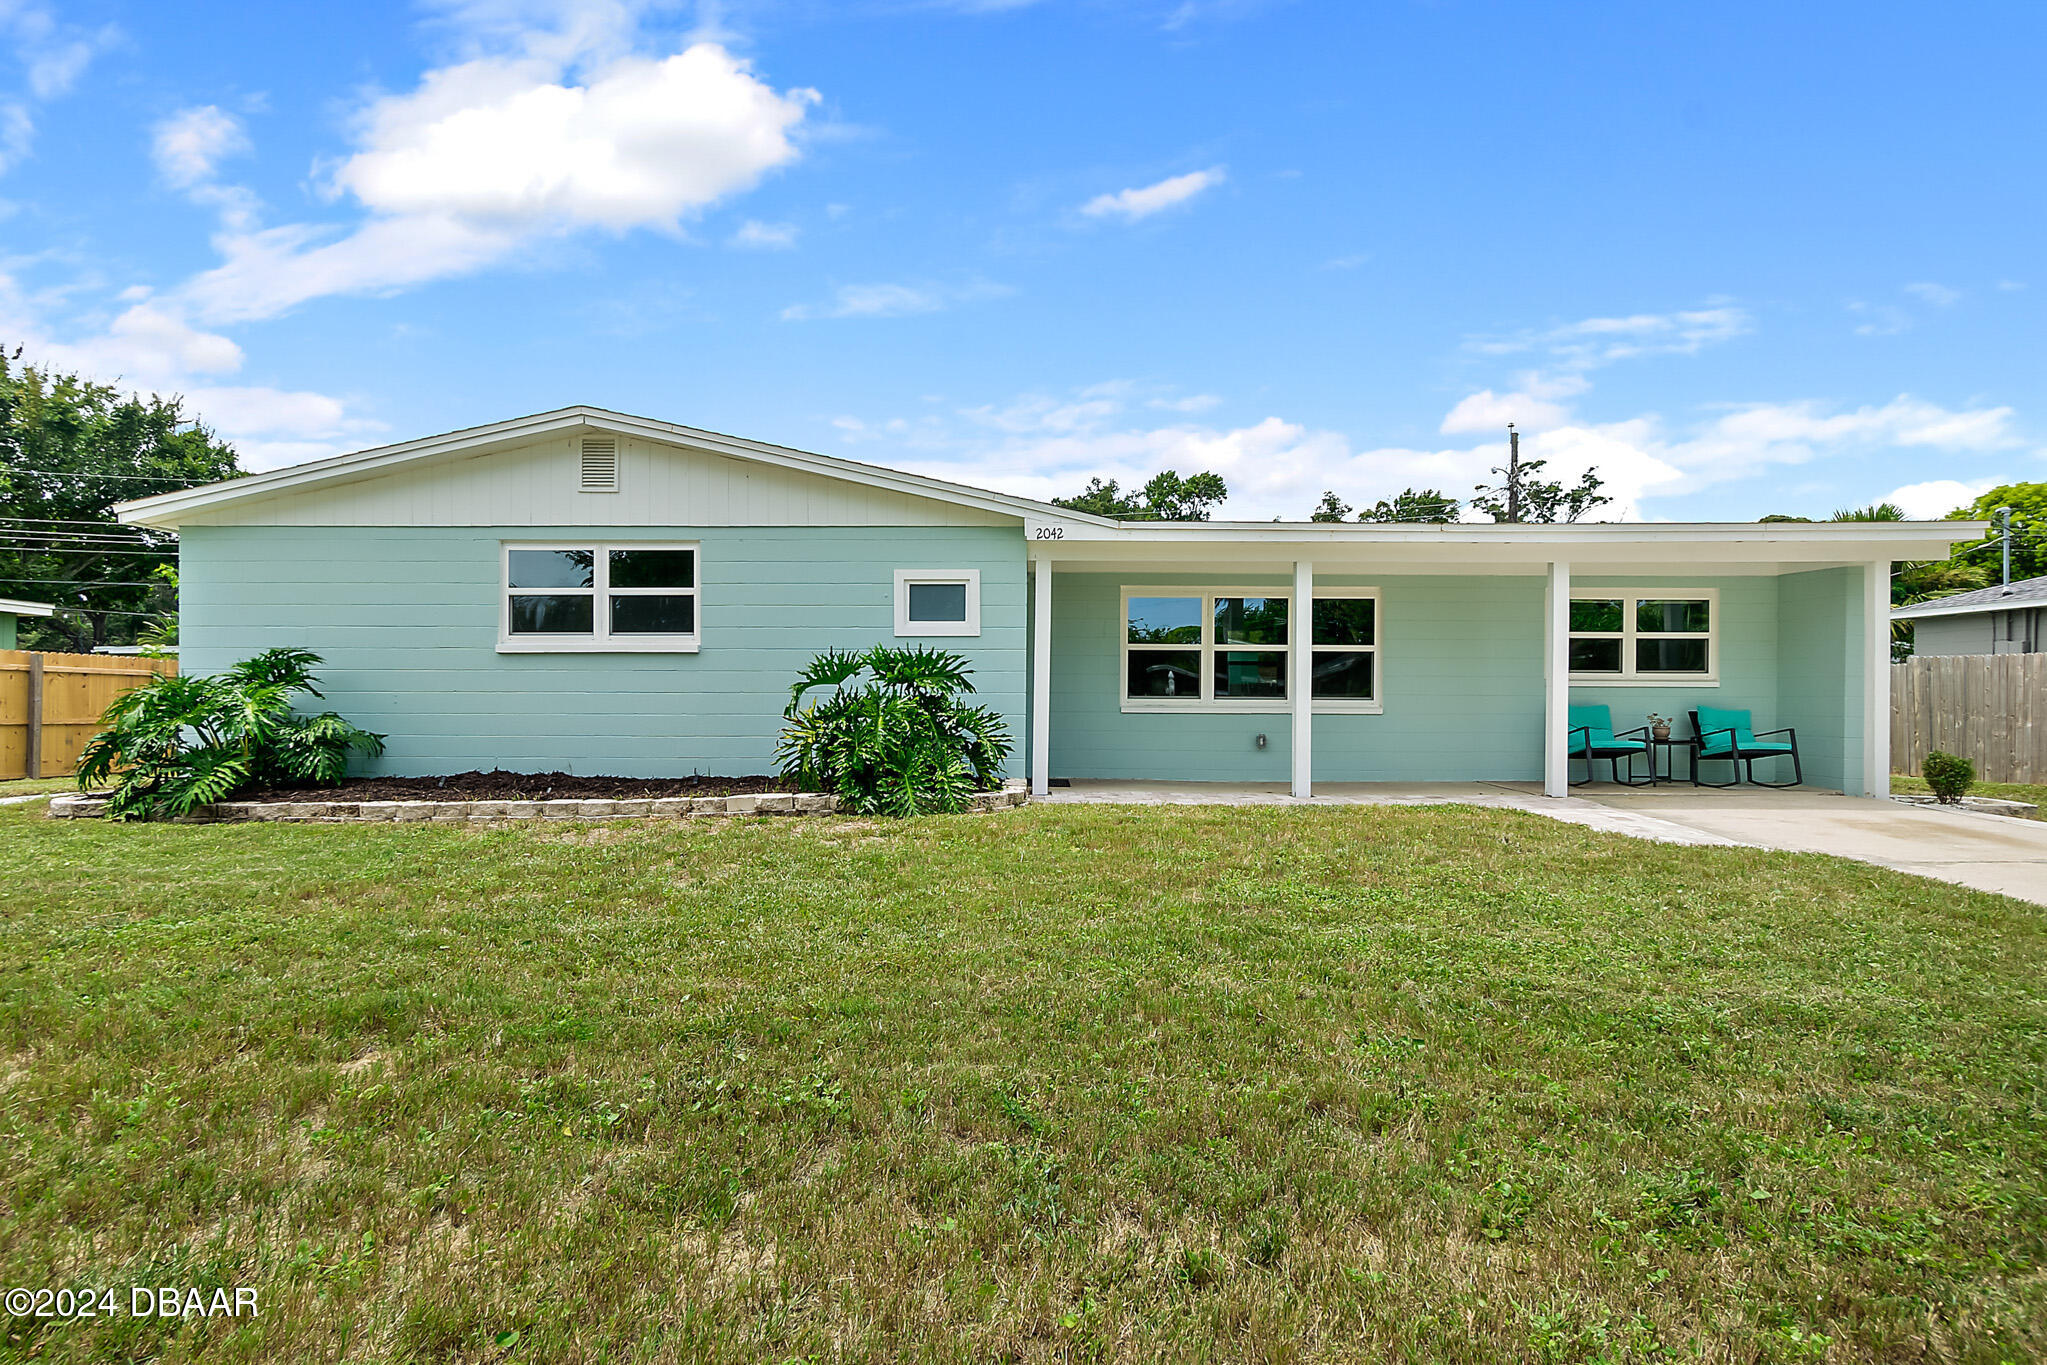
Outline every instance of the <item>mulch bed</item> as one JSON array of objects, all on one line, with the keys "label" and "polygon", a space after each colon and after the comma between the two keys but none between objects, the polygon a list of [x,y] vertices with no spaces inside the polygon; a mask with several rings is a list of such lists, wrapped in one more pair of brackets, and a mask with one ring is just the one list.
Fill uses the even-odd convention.
[{"label": "mulch bed", "polygon": [[524,801],[570,799],[635,799],[748,795],[797,791],[797,786],[778,776],[712,777],[648,779],[573,775],[559,772],[535,774],[499,771],[474,771],[438,777],[388,777],[351,780],[336,787],[281,789],[236,796],[237,801],[269,802],[334,801]]}]

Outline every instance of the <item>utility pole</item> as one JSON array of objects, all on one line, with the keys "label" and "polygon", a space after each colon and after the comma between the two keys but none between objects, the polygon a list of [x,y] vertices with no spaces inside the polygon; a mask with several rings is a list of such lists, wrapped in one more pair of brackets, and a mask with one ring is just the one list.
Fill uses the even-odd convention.
[{"label": "utility pole", "polygon": [[1510,454],[1507,472],[1507,522],[1520,523],[1521,479],[1519,468],[1519,434],[1511,421],[1508,425],[1510,441]]},{"label": "utility pole", "polygon": [[2011,519],[2012,510],[2008,505],[1997,508],[1994,514],[1998,523],[2001,542],[2002,574],[2001,582],[2008,593],[2011,580],[2011,564],[2012,542]]}]

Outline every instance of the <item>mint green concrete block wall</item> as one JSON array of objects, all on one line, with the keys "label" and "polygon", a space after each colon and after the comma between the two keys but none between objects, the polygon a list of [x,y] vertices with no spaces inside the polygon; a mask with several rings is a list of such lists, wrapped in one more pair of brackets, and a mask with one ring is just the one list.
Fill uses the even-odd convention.
[{"label": "mint green concrete block wall", "polygon": [[[324,656],[327,704],[363,726],[389,734],[387,755],[370,770],[395,774],[438,774],[480,767],[634,776],[768,773],[790,680],[816,652],[894,641],[893,569],[980,569],[982,588],[982,635],[926,642],[969,657],[981,699],[1003,713],[1020,742],[1025,718],[1024,542],[1014,528],[831,527],[791,528],[194,527],[181,537],[181,633],[184,670],[206,674],[268,647],[300,644]],[[564,539],[701,541],[702,651],[696,654],[497,654],[501,541]],[[1021,743],[1011,769],[1023,772]]]},{"label": "mint green concrete block wall", "polygon": [[[1688,713],[1702,706],[1751,710],[1758,725],[1773,726],[1784,723],[1768,719],[1779,710],[1780,626],[1776,579],[1769,577],[1643,577],[1576,576],[1573,581],[1574,597],[1602,588],[1655,590],[1716,589],[1720,603],[1718,686],[1572,686],[1572,703],[1608,705],[1617,732],[1646,726],[1651,713],[1673,718],[1672,734],[1682,739],[1693,734]],[[1688,778],[1686,755],[1668,755],[1674,777]],[[1713,781],[1726,781],[1730,773],[1725,765],[1709,765],[1704,776]],[[1789,780],[1788,763],[1783,778],[1760,766],[1757,774],[1767,780]],[[1582,765],[1573,765],[1573,779],[1583,778]]]},{"label": "mint green concrete block wall", "polygon": [[[1316,714],[1314,779],[1318,781],[1449,780],[1536,774],[1541,767],[1541,582],[1501,577],[1400,577],[1369,580],[1383,590],[1380,675],[1385,715]],[[1195,586],[1217,580],[1162,575],[1058,575],[1055,580],[1051,767],[1058,777],[1285,782],[1290,774],[1290,717],[1285,713],[1123,713],[1120,709],[1120,595],[1123,582]],[[1232,574],[1230,585],[1288,587],[1288,578]],[[1323,576],[1322,586],[1365,586],[1364,578]],[[1269,738],[1265,750],[1255,744],[1260,732]]]},{"label": "mint green concrete block wall", "polygon": [[0,649],[15,649],[17,642],[17,616],[9,612],[0,612]]},{"label": "mint green concrete block wall", "polygon": [[1860,770],[1862,738],[1861,598],[1863,569],[1848,567],[1785,575],[1778,580],[1781,657],[1780,716],[1773,724],[1796,727],[1807,783],[1863,795],[1864,780]]},{"label": "mint green concrete block wall", "polygon": [[[1543,579],[1511,576],[1323,576],[1321,587],[1374,585],[1382,590],[1380,681],[1384,715],[1318,713],[1314,718],[1315,781],[1539,780],[1543,762]],[[1125,575],[1059,574],[1055,578],[1051,766],[1054,776],[1080,778],[1285,782],[1290,774],[1290,717],[1285,713],[1123,713],[1120,709],[1120,594],[1123,583],[1199,586],[1219,580],[1137,572]],[[1573,701],[1609,704],[1619,729],[1644,724],[1650,710],[1674,716],[1700,704],[1747,705],[1766,715],[1776,706],[1779,635],[1775,581],[1768,578],[1583,578],[1575,587],[1718,587],[1722,614],[1719,688],[1573,687]],[[1231,574],[1229,586],[1286,588],[1290,578]]]}]

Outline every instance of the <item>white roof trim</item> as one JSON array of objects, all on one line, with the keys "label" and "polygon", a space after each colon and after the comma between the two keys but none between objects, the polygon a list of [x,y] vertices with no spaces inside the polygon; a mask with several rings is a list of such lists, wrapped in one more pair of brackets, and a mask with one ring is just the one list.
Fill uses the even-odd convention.
[{"label": "white roof trim", "polygon": [[356,478],[433,457],[565,431],[590,428],[698,448],[718,454],[1006,515],[1084,524],[1113,524],[1106,519],[1036,501],[880,467],[786,448],[588,406],[578,406],[358,452],[118,504],[115,510],[121,522],[172,529],[190,512],[246,499],[263,497]]},{"label": "white roof trim", "polygon": [[[1076,542],[1103,542],[1295,545],[1571,546],[1684,545],[1837,548],[1842,561],[1888,556],[1900,560],[1943,557],[1952,543],[1982,537],[1989,525],[1979,521],[1832,523],[1665,523],[1619,522],[1540,524],[1469,523],[1123,522],[1042,502],[872,465],[782,447],[589,406],[575,406],[122,503],[115,509],[121,522],[174,530],[185,515],[218,505],[356,479],[413,462],[578,429],[594,429],[702,449],[713,453],[1023,519],[1033,552],[1060,558],[1076,555]],[[1054,534],[1037,536],[1040,528],[1058,528]]]},{"label": "white roof trim", "polygon": [[22,616],[48,617],[53,616],[56,609],[52,604],[20,600],[0,598],[0,613]]}]

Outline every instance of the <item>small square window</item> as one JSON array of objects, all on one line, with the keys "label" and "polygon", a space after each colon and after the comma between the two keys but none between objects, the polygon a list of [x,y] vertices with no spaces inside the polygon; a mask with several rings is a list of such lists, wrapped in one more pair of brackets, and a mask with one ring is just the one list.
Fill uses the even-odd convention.
[{"label": "small square window", "polygon": [[978,570],[896,570],[895,575],[894,608],[895,634],[900,637],[937,636],[978,636],[980,632],[980,582]]},{"label": "small square window", "polygon": [[958,623],[967,620],[967,584],[946,582],[942,583],[912,583],[908,585],[908,618],[913,623]]}]

